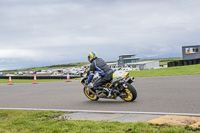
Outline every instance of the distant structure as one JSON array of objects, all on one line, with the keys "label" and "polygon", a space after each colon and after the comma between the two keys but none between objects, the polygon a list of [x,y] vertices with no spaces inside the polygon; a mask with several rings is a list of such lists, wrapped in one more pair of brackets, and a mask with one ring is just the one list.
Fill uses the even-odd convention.
[{"label": "distant structure", "polygon": [[192,45],[188,46],[182,46],[182,54],[183,60],[179,60],[171,62],[169,62],[167,63],[168,67],[181,66],[187,65],[191,65],[200,64],[200,45]]},{"label": "distant structure", "polygon": [[137,55],[135,54],[122,54],[124,55],[120,55],[119,58],[118,62],[118,66],[122,67],[126,66],[127,63],[134,63],[139,61],[139,58],[134,57]]},{"label": "distant structure", "polygon": [[187,60],[196,59],[200,58],[200,45],[193,45],[189,46],[182,46],[182,52],[183,60]]},{"label": "distant structure", "polygon": [[160,60],[145,61],[139,62],[139,58],[136,57],[136,54],[124,54],[119,56],[119,60],[116,62],[107,62],[107,65],[111,67],[114,70],[122,70],[126,71],[137,70],[142,70],[155,69],[160,68],[159,61]]},{"label": "distant structure", "polygon": [[118,67],[118,62],[114,62],[112,63],[108,63],[106,64],[112,68],[114,68]]},{"label": "distant structure", "polygon": [[152,61],[147,61],[139,62],[131,63],[127,63],[127,66],[133,68],[135,68],[137,70],[143,70],[154,69],[159,68],[160,64],[159,66],[159,60],[154,60]]}]

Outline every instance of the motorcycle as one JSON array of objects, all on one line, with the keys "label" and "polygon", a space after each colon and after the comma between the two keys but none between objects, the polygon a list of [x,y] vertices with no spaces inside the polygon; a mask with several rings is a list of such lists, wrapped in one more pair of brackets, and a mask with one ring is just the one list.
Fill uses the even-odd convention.
[{"label": "motorcycle", "polygon": [[113,77],[111,81],[103,85],[103,87],[107,87],[111,89],[112,91],[111,96],[108,97],[107,93],[109,93],[105,90],[92,90],[93,86],[93,84],[99,80],[100,78],[100,77],[97,72],[91,81],[87,86],[86,83],[88,79],[88,73],[83,74],[82,76],[83,76],[80,81],[83,86],[84,86],[83,91],[87,98],[88,98],[93,101],[97,101],[100,98],[113,99],[117,99],[115,98],[119,97],[123,100],[127,102],[131,102],[135,100],[137,96],[137,92],[133,85],[130,84],[135,81],[134,77],[129,77],[129,74],[130,73],[119,70],[121,71],[116,71],[113,73]]}]

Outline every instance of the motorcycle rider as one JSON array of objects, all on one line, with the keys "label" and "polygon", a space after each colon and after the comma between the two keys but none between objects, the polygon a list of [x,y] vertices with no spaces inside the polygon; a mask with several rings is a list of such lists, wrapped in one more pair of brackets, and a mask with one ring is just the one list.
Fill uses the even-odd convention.
[{"label": "motorcycle rider", "polygon": [[108,94],[107,96],[110,97],[111,95],[111,90],[107,87],[102,87],[102,85],[109,82],[110,81],[111,81],[113,74],[114,71],[110,68],[102,58],[98,58],[97,54],[94,52],[90,52],[88,55],[88,60],[91,64],[90,63],[89,77],[87,83],[88,84],[90,83],[93,78],[93,77],[94,76],[95,72],[98,72],[100,77],[101,77],[98,81],[93,84],[93,88],[91,89],[96,90],[106,90]]}]

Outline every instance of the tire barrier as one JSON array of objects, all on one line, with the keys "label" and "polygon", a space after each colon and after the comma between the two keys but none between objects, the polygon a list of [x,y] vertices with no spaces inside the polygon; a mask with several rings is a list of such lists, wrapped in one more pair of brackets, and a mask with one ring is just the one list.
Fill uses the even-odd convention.
[{"label": "tire barrier", "polygon": [[187,65],[191,65],[200,64],[200,58],[196,59],[186,60],[179,60],[171,62],[169,62],[167,63],[168,67],[181,66]]},{"label": "tire barrier", "polygon": [[[67,76],[37,76],[37,79],[67,79]],[[12,79],[34,79],[34,76],[12,76]],[[76,78],[80,78],[80,76],[78,75],[72,75],[71,74],[70,79]],[[0,79],[9,79],[9,76],[0,76]]]}]

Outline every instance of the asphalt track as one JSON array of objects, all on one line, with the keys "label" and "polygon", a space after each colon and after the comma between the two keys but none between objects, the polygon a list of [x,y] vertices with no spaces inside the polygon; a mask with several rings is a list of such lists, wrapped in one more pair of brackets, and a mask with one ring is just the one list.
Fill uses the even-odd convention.
[{"label": "asphalt track", "polygon": [[83,92],[83,87],[79,81],[65,82],[53,82],[33,84],[29,83],[17,83],[13,85],[10,85],[3,83],[0,84],[0,108],[27,108],[52,109],[75,110],[92,110],[111,111],[119,111],[123,112],[127,111],[142,112],[156,112],[179,113],[187,113],[200,114],[200,75],[188,75],[186,76],[175,76],[153,77],[146,77],[136,78],[136,80],[133,84],[138,92],[138,98],[133,102],[125,102],[119,98],[117,100],[105,99],[99,99],[99,101],[94,102],[86,98]]}]

